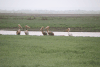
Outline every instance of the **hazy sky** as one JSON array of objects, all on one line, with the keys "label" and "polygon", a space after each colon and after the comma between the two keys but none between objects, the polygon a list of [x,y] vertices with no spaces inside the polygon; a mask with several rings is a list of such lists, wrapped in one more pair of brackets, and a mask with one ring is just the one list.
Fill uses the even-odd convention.
[{"label": "hazy sky", "polygon": [[100,0],[0,0],[0,9],[11,10],[19,10],[23,9],[28,10],[26,9],[31,10],[79,10],[77,9],[84,10],[100,10]]}]

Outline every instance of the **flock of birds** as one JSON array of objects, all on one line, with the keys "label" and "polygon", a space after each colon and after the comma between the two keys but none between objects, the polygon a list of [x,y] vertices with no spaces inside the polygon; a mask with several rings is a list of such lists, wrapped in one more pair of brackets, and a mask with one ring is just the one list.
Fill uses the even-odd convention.
[{"label": "flock of birds", "polygon": [[[49,30],[50,27],[48,25],[45,29],[47,30],[47,32],[43,31],[44,27],[42,25],[41,29],[40,29],[43,35],[49,35],[54,36],[54,33],[50,31]],[[19,24],[18,25],[19,29],[17,30],[16,35],[20,35],[21,31],[20,29],[23,27]],[[27,25],[24,27],[26,28],[25,35],[29,35],[28,28],[31,28]],[[68,36],[73,36],[70,32],[69,34],[70,28],[69,28],[64,32],[68,32]]]}]

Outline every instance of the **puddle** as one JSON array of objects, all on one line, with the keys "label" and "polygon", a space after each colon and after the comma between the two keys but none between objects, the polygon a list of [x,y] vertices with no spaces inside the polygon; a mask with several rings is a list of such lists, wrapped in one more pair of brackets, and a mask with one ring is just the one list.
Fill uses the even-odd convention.
[{"label": "puddle", "polygon": [[[70,32],[73,36],[77,37],[77,36],[90,37],[100,37],[100,32]],[[16,31],[8,31],[0,30],[0,34],[5,35],[16,35]],[[29,35],[31,35],[34,36],[32,35],[39,36],[43,36],[41,31],[29,31]],[[68,36],[68,32],[53,32],[54,34],[54,36]],[[22,30],[20,35],[25,35],[24,30],[23,32]]]}]

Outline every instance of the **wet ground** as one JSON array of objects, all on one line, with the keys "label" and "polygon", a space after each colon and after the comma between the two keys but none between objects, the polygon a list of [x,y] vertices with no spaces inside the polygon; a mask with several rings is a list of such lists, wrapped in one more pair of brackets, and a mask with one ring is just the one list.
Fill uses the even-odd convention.
[{"label": "wet ground", "polygon": [[[100,37],[100,32],[69,32],[69,33],[73,35],[71,36],[79,37],[77,36],[90,37]],[[0,34],[3,35],[16,35],[16,31],[10,31],[0,30]],[[35,36],[33,35],[38,36],[43,36],[41,31],[29,31],[29,35]],[[54,33],[54,36],[68,36],[68,32],[52,32]],[[21,31],[21,35],[25,35],[24,31]]]}]

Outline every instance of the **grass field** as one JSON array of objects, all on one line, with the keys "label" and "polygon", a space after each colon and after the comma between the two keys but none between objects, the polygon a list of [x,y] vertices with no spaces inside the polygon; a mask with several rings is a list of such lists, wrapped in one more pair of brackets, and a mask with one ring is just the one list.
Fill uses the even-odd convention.
[{"label": "grass field", "polygon": [[98,37],[70,37],[58,36],[52,37],[54,36],[26,36],[4,35],[0,35],[0,67],[100,67],[100,38]]},{"label": "grass field", "polygon": [[20,29],[23,30],[25,29],[25,25],[28,25],[32,28],[28,30],[33,30],[31,31],[35,30],[40,31],[38,30],[42,27],[41,26],[47,27],[45,26],[50,26],[50,30],[53,31],[64,31],[69,27],[70,27],[72,32],[76,32],[77,30],[77,32],[82,31],[80,32],[84,31],[82,32],[86,31],[85,32],[87,31],[94,32],[94,31],[96,32],[100,32],[100,15],[91,15],[93,16],[89,15],[90,16],[86,15],[87,16],[83,15],[85,16],[81,15],[77,16],[78,15],[71,15],[69,16],[68,14],[63,16],[58,16],[52,15],[54,16],[49,15],[43,16],[39,15],[35,16],[34,14],[30,15],[24,14],[26,15],[22,14],[12,14],[14,15],[10,14],[11,15],[5,14],[6,15],[0,14],[0,29],[4,29],[17,30],[18,28],[18,24],[21,24],[23,28],[24,29]]}]

